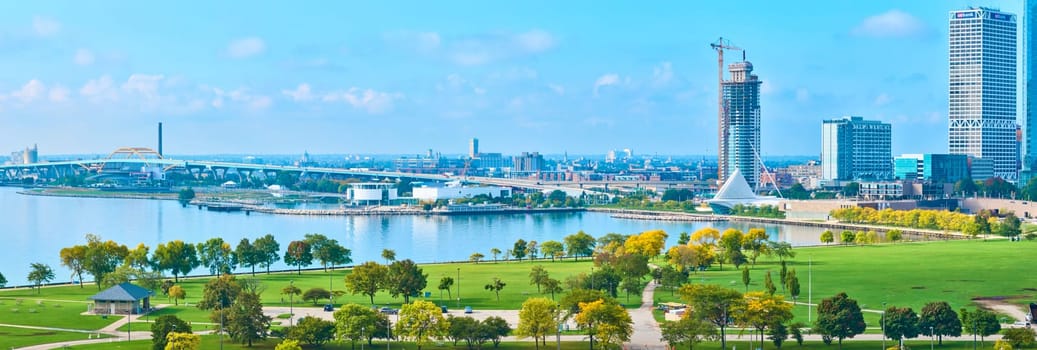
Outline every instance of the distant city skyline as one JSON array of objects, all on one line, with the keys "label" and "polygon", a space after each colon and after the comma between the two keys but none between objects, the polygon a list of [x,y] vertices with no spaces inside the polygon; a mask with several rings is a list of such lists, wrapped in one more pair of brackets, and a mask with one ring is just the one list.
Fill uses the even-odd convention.
[{"label": "distant city skyline", "polygon": [[[445,154],[467,154],[473,137],[485,153],[604,154],[613,149],[632,148],[639,154],[688,155],[717,153],[716,54],[708,45],[720,36],[745,49],[761,80],[761,154],[764,158],[786,155],[820,156],[822,120],[855,115],[892,124],[893,153],[947,153],[948,12],[973,6],[995,7],[1026,20],[1021,1],[886,2],[761,1],[672,3],[653,6],[586,2],[440,3],[378,2],[374,3],[286,4],[265,7],[243,2],[150,4],[133,2],[77,3],[0,3],[0,63],[9,68],[0,72],[0,155],[38,144],[41,158],[54,154],[103,154],[122,146],[156,147],[156,124],[164,121],[166,154],[396,154],[420,154],[430,148]],[[717,15],[735,10],[740,19]]]}]

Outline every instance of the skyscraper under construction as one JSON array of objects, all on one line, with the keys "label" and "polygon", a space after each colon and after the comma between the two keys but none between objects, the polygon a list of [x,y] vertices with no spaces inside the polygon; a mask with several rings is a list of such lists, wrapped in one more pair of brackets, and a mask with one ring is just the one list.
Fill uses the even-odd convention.
[{"label": "skyscraper under construction", "polygon": [[744,60],[729,65],[730,79],[721,82],[721,110],[719,124],[719,150],[718,159],[719,181],[724,182],[738,168],[752,189],[756,188],[760,178],[760,120],[761,114],[759,101],[761,81],[752,73],[754,65]]}]

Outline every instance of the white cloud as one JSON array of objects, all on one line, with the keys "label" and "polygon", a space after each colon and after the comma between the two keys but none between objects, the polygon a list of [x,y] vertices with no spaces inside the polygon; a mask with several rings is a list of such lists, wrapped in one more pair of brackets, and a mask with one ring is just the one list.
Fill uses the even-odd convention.
[{"label": "white cloud", "polygon": [[133,74],[128,78],[126,82],[122,84],[121,88],[128,93],[135,93],[143,96],[147,98],[154,98],[158,96],[158,91],[159,83],[164,79],[164,75]]},{"label": "white cloud", "polygon": [[61,29],[61,23],[53,19],[44,17],[37,16],[33,18],[33,22],[32,24],[34,32],[38,35],[43,37],[47,37],[55,35],[59,33]]},{"label": "white cloud", "polygon": [[462,65],[470,66],[486,64],[492,60],[491,54],[487,52],[457,52],[451,55],[451,59],[456,63]]},{"label": "white cloud", "polygon": [[561,96],[565,94],[565,89],[563,86],[555,84],[549,84],[546,86],[558,95]]},{"label": "white cloud", "polygon": [[227,55],[232,58],[239,59],[250,57],[263,53],[266,48],[265,42],[261,39],[257,37],[249,37],[232,41],[228,46],[226,50]]},{"label": "white cloud", "polygon": [[438,33],[432,32],[422,32],[418,33],[414,36],[416,43],[416,48],[420,51],[431,51],[439,48],[441,43],[441,39]]},{"label": "white cloud", "polygon": [[218,109],[223,107],[228,100],[243,106],[250,110],[257,111],[266,109],[273,105],[273,99],[264,95],[254,95],[245,88],[240,88],[229,92],[219,88],[202,86],[203,90],[211,91],[216,96],[209,102],[213,107]]},{"label": "white cloud", "polygon": [[657,87],[665,86],[673,80],[674,74],[671,62],[662,62],[661,64],[653,68],[652,84]]},{"label": "white cloud", "polygon": [[110,76],[105,75],[97,79],[90,80],[80,88],[79,93],[92,101],[97,102],[108,100],[113,101],[118,99],[118,93]]},{"label": "white cloud", "polygon": [[890,96],[886,93],[880,93],[876,98],[874,102],[875,106],[883,106],[887,105],[893,101],[892,97]]},{"label": "white cloud", "polygon": [[26,103],[32,102],[39,98],[43,97],[46,90],[45,85],[40,81],[36,79],[32,79],[24,85],[21,88],[10,93],[10,96],[21,101],[21,102]]},{"label": "white cloud", "polygon": [[218,109],[223,107],[224,101],[223,97],[219,96],[217,97],[212,99],[210,103],[213,107]]},{"label": "white cloud", "polygon": [[51,102],[63,102],[67,101],[70,93],[69,89],[68,89],[61,85],[56,85],[50,88],[48,97]]},{"label": "white cloud", "polygon": [[95,62],[95,58],[92,52],[89,50],[81,48],[76,51],[73,58],[73,62],[78,65],[84,66],[93,64]]},{"label": "white cloud", "polygon": [[872,16],[865,19],[850,32],[854,35],[872,37],[907,37],[922,34],[925,30],[925,26],[921,20],[907,13],[897,9],[893,9],[884,13]]},{"label": "white cloud", "polygon": [[537,29],[515,35],[514,39],[518,46],[525,51],[531,53],[536,53],[545,51],[551,48],[555,45],[556,41],[551,34],[545,31]]},{"label": "white cloud", "polygon": [[269,108],[272,104],[272,99],[267,96],[254,96],[248,103],[248,108],[254,110],[261,110]]},{"label": "white cloud", "polygon": [[613,73],[609,73],[601,76],[595,82],[593,90],[594,96],[598,95],[599,88],[606,86],[614,85],[619,83],[619,78],[618,74]]},{"label": "white cloud", "polygon": [[328,102],[344,102],[355,108],[364,110],[372,114],[378,114],[386,112],[392,109],[395,100],[402,98],[402,94],[398,94],[376,91],[372,89],[361,89],[354,87],[346,91],[337,91],[328,93],[323,97],[323,101]]},{"label": "white cloud", "polygon": [[282,90],[282,94],[292,98],[292,100],[298,102],[309,101],[313,99],[313,94],[312,94],[310,85],[306,83],[303,83],[298,85],[296,89],[292,90]]}]

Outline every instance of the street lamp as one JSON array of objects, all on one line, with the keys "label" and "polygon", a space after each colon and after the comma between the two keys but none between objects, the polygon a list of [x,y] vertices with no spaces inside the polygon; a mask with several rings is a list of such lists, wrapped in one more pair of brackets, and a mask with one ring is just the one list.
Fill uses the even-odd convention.
[{"label": "street lamp", "polygon": [[935,349],[934,348],[934,327],[932,326],[928,327],[930,328],[931,346],[931,350]]},{"label": "street lamp", "polygon": [[880,326],[882,330],[882,349],[885,350],[886,348],[886,337],[884,329],[885,323],[884,319],[886,303],[884,302],[882,303],[881,318],[880,316],[881,322],[880,320],[881,325]]},{"label": "street lamp", "polygon": [[[290,307],[289,318],[290,326],[294,325],[293,324],[294,315],[293,306],[294,288],[290,288],[289,287],[290,293],[289,291],[290,297]],[[294,280],[290,280],[290,287],[294,287]]]},{"label": "street lamp", "polygon": [[361,331],[361,350],[365,349],[364,348],[364,343],[365,337],[364,339],[365,332],[365,328],[367,327],[362,326]]},{"label": "street lamp", "polygon": [[461,297],[460,294],[460,269],[458,266],[457,271],[457,282],[456,280],[457,288],[457,292],[458,296],[457,301],[457,308],[460,308]]}]

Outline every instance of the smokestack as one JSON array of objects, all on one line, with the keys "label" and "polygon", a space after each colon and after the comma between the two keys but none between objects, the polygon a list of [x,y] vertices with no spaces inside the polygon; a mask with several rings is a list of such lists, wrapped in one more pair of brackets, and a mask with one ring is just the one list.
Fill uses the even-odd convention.
[{"label": "smokestack", "polygon": [[164,155],[163,154],[163,139],[162,122],[158,122],[158,147],[157,151],[160,156]]}]

